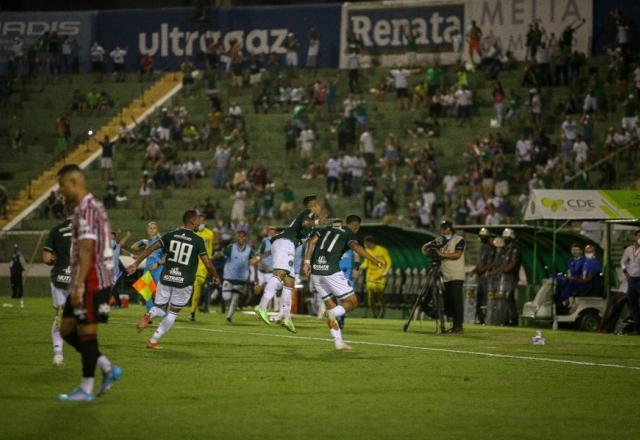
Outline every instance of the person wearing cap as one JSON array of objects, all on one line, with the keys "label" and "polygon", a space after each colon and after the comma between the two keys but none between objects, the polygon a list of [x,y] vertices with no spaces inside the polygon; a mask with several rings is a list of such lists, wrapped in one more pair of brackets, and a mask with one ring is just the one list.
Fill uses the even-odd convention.
[{"label": "person wearing cap", "polygon": [[640,229],[635,231],[635,239],[634,243],[627,247],[624,251],[620,262],[622,269],[624,275],[627,279],[628,286],[627,291],[627,299],[630,312],[634,322],[634,329],[627,335],[640,335],[640,306],[639,302],[640,296]]},{"label": "person wearing cap", "polygon": [[[193,287],[193,293],[191,301],[191,311],[189,317],[189,321],[195,321],[196,310],[200,304],[200,299],[205,283],[208,274],[207,269],[201,259],[198,263],[198,267],[196,272],[196,276]],[[202,212],[198,212],[198,219],[199,223],[196,235],[203,239],[208,258],[212,259],[213,250],[216,240],[216,236],[214,232],[206,226],[207,216]],[[206,298],[203,309],[207,311],[209,303],[208,298]]]},{"label": "person wearing cap", "polygon": [[503,274],[505,278],[505,286],[507,298],[507,325],[514,326],[518,326],[518,318],[517,305],[515,295],[517,285],[519,278],[519,273],[522,260],[522,252],[520,247],[515,240],[516,236],[512,228],[505,228],[502,234],[505,244],[505,250],[506,258],[503,264],[497,268],[497,274]]},{"label": "person wearing cap", "polygon": [[444,302],[446,315],[452,318],[453,322],[453,326],[448,331],[448,333],[455,334],[463,334],[463,285],[465,277],[465,257],[464,253],[465,249],[465,241],[463,237],[455,233],[452,222],[444,220],[440,226],[440,232],[445,241],[444,246],[436,251],[438,255],[442,260],[441,269],[444,281]]},{"label": "person wearing cap", "polygon": [[487,284],[489,275],[495,254],[495,249],[491,242],[491,235],[488,229],[483,227],[478,233],[481,243],[477,264],[470,273],[471,276],[476,275],[476,319],[479,324],[485,324],[485,319],[487,292]]},{"label": "person wearing cap", "polygon": [[221,253],[226,257],[226,261],[223,272],[222,296],[224,301],[228,306],[226,320],[228,323],[232,323],[233,316],[239,304],[241,296],[246,294],[248,285],[250,284],[251,264],[255,267],[257,260],[254,256],[254,252],[252,246],[247,243],[248,229],[245,225],[241,225],[236,230],[234,242],[226,246]]}]

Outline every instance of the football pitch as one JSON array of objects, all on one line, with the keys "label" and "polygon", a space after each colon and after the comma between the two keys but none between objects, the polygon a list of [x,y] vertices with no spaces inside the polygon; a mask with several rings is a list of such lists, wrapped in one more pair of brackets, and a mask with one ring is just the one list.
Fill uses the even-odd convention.
[{"label": "football pitch", "polygon": [[[187,322],[185,310],[161,341],[162,351],[144,349],[150,329],[138,335],[134,324],[144,308],[137,306],[112,312],[109,324],[100,327],[101,350],[125,372],[109,394],[89,404],[57,402],[56,395],[78,386],[81,368],[78,354],[66,346],[64,367],[52,367],[50,330],[53,314],[48,298],[30,299],[25,308],[0,308],[0,439],[112,438],[117,439],[178,439],[189,438],[276,439],[509,438],[640,438],[640,427],[635,416],[640,402],[640,338],[545,330],[546,346],[532,346],[533,328],[520,329],[466,326],[464,336],[434,336],[434,322],[415,322],[405,335],[400,320],[347,319],[344,336],[354,349],[347,352],[335,352],[324,322],[305,316],[295,319],[298,335],[259,323],[253,315],[237,313],[234,325],[227,325],[221,313],[199,314],[197,322]],[[96,389],[102,376],[97,372]]]}]

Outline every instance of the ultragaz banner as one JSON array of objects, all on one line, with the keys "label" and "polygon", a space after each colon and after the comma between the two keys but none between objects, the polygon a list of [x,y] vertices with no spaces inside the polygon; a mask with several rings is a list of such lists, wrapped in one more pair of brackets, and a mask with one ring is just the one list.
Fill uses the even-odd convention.
[{"label": "ultragaz banner", "polygon": [[287,33],[293,33],[300,44],[298,52],[299,64],[304,67],[308,44],[307,34],[310,28],[316,27],[321,35],[318,60],[320,67],[336,67],[338,63],[340,4],[318,5],[209,8],[204,21],[194,17],[193,8],[169,8],[150,10],[129,10],[101,11],[97,18],[98,39],[107,50],[118,45],[128,50],[126,64],[131,68],[136,66],[142,54],[147,53],[153,56],[158,70],[174,70],[178,68],[184,57],[190,57],[198,63],[202,61],[202,54],[206,46],[207,39],[221,39],[226,48],[232,39],[239,40],[246,51],[251,53],[284,55],[287,51],[284,44]]},{"label": "ultragaz banner", "polygon": [[[592,0],[451,0],[427,2],[410,0],[360,3],[347,3],[343,6],[341,21],[341,66],[346,67],[348,34],[353,33],[363,44],[362,56],[364,66],[375,58],[383,65],[402,64],[406,59],[407,43],[403,29],[409,26],[412,31],[417,33],[416,44],[419,61],[430,62],[436,58],[443,63],[450,63],[454,60],[452,32],[456,30],[466,36],[474,20],[483,32],[482,44],[485,48],[496,40],[504,51],[511,51],[517,59],[524,59],[526,51],[525,42],[529,24],[536,22],[544,29],[550,38],[553,32],[557,42],[566,26],[579,26],[574,35],[574,48],[589,55],[593,23]],[[466,40],[464,44],[464,59],[468,59]]]}]

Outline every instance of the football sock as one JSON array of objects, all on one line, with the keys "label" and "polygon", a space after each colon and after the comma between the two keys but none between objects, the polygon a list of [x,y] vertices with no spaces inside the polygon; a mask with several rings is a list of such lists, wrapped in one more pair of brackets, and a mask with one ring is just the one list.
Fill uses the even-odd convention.
[{"label": "football sock", "polygon": [[[93,389],[93,380],[95,373],[95,369],[99,353],[96,334],[86,335],[81,337],[81,352],[83,373],[82,375],[83,379],[82,386],[83,390],[88,393],[92,393]],[[90,381],[85,381],[85,379],[90,379]]]},{"label": "football sock", "polygon": [[172,327],[177,317],[177,313],[170,311],[164,318],[154,333],[151,339],[153,341],[157,341]]},{"label": "football sock", "polygon": [[284,319],[291,319],[291,303],[292,289],[288,287],[284,286],[282,290],[281,302],[281,309],[282,315]]},{"label": "football sock", "polygon": [[282,284],[281,280],[276,276],[272,276],[266,285],[260,301],[259,308],[266,309],[269,303],[274,296],[277,291],[281,288]]},{"label": "football sock", "polygon": [[149,298],[146,302],[146,307],[147,311],[148,311],[154,307],[154,303],[153,298]]},{"label": "football sock", "polygon": [[164,310],[156,306],[153,306],[148,312],[152,319],[153,318],[160,317],[160,316],[164,316],[165,314]]},{"label": "football sock", "polygon": [[63,339],[60,333],[57,319],[55,319],[52,325],[51,329],[51,333],[53,344],[53,350],[55,354],[63,354]]},{"label": "football sock", "polygon": [[94,384],[94,377],[83,377],[81,380],[81,387],[83,391],[90,394],[93,392]]},{"label": "football sock", "polygon": [[239,294],[233,293],[232,293],[228,311],[227,316],[227,318],[231,318],[233,315],[238,305],[239,301]]},{"label": "football sock", "polygon": [[81,346],[81,342],[79,337],[77,333],[78,332],[74,330],[73,332],[63,336],[63,339],[77,351],[82,354]]},{"label": "football sock", "polygon": [[330,333],[333,338],[335,342],[342,341],[342,338],[341,331],[338,327],[334,328],[330,328]]},{"label": "football sock", "polygon": [[99,351],[98,355],[97,364],[103,373],[107,373],[111,371],[112,367],[111,363],[106,356],[102,355]]},{"label": "football sock", "polygon": [[339,305],[337,305],[337,306],[329,310],[329,313],[336,319],[346,314],[346,311],[343,306]]}]

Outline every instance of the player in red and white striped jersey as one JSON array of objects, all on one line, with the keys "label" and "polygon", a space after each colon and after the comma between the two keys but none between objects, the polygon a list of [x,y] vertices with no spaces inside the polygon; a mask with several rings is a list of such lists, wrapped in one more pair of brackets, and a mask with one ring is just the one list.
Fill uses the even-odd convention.
[{"label": "player in red and white striped jersey", "polygon": [[99,351],[97,336],[98,322],[107,323],[109,313],[109,292],[113,281],[112,272],[114,265],[111,243],[111,229],[105,209],[87,189],[85,177],[81,169],[76,164],[70,164],[63,167],[58,173],[58,182],[67,202],[75,207],[72,222],[71,261],[71,281],[69,285],[69,296],[65,305],[60,332],[65,341],[75,348],[81,355],[83,372],[81,386],[70,393],[60,395],[59,399],[65,401],[94,401],[93,389],[96,364],[103,370],[103,380],[98,396],[108,392],[122,373],[121,369],[112,363]]}]

